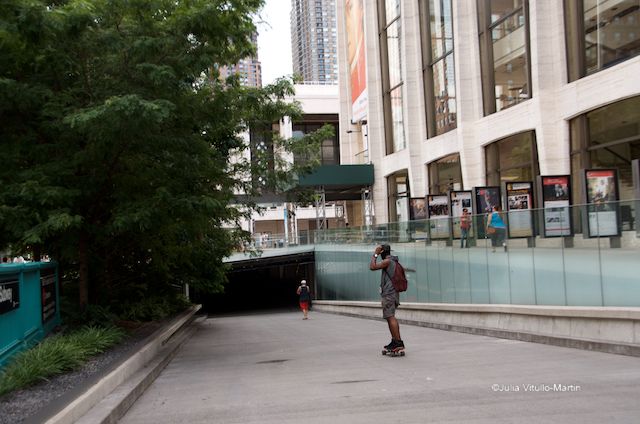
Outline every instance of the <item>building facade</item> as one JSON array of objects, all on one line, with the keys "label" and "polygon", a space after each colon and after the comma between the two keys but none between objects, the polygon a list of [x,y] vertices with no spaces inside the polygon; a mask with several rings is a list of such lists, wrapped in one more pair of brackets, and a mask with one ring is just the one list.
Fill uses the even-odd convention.
[{"label": "building facade", "polygon": [[292,65],[294,73],[301,75],[304,81],[325,84],[337,84],[338,80],[337,47],[336,0],[292,0],[291,18]]},{"label": "building facade", "polygon": [[[294,244],[306,244],[312,241],[313,233],[319,226],[319,220],[321,217],[326,228],[344,227],[349,221],[349,213],[354,207],[341,201],[327,201],[323,206],[323,216],[319,216],[320,209],[314,204],[302,205],[286,201],[283,196],[270,199],[258,199],[262,212],[253,212],[251,218],[242,223],[241,228],[252,233],[256,247],[266,248]],[[272,127],[284,139],[298,138],[317,130],[326,124],[334,125],[334,136],[321,142],[321,166],[335,166],[340,165],[338,138],[340,132],[338,112],[339,106],[338,87],[334,85],[301,85],[295,85],[295,96],[288,100],[298,102],[303,112],[302,117],[296,121],[286,118]],[[279,157],[293,164],[299,159],[291,155]],[[251,135],[251,145],[256,143]]]},{"label": "building facade", "polygon": [[[241,84],[245,86],[258,87],[262,87],[262,67],[256,52],[256,56],[242,59],[236,64],[232,66],[225,66],[220,68],[220,76],[223,80],[232,75],[238,75]],[[253,44],[257,46],[258,41],[256,33],[252,37]]]},{"label": "building facade", "polygon": [[620,200],[633,200],[632,161],[640,158],[640,57],[640,0],[471,0],[338,0],[338,49],[340,76],[340,136],[342,164],[371,162],[376,170],[373,194],[376,222],[408,221],[408,199],[484,186],[496,186],[515,181],[536,181],[537,176],[570,175],[574,204],[585,203],[582,169],[606,168],[617,170]]}]

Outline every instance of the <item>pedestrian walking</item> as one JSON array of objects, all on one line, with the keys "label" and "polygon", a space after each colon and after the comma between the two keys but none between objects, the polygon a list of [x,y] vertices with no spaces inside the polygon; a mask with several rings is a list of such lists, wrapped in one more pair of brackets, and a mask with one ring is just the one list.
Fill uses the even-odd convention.
[{"label": "pedestrian walking", "polygon": [[491,213],[488,215],[487,219],[486,234],[491,238],[492,248],[492,252],[496,252],[496,247],[502,245],[505,251],[507,251],[506,238],[506,225],[504,221],[501,216],[501,206],[494,206]]},{"label": "pedestrian walking", "polygon": [[309,288],[307,285],[306,280],[302,279],[300,285],[297,289],[297,293],[299,296],[299,304],[301,309],[303,313],[303,320],[308,320],[308,312],[311,299]]},{"label": "pedestrian walking", "polygon": [[[370,262],[370,270],[374,271],[378,270],[382,270],[381,276],[380,289],[383,317],[387,322],[391,337],[391,342],[383,348],[388,352],[399,353],[404,351],[405,345],[401,338],[399,324],[395,316],[396,309],[399,305],[399,294],[396,290],[392,282],[392,274],[393,276],[397,265],[397,256],[391,256],[391,246],[386,244],[376,246]],[[377,261],[379,255],[382,259],[381,263]]]},{"label": "pedestrian walking", "polygon": [[469,248],[469,242],[468,238],[469,230],[471,226],[471,216],[467,208],[464,208],[460,217],[461,242],[461,248],[465,248],[465,240],[466,242],[466,247]]}]

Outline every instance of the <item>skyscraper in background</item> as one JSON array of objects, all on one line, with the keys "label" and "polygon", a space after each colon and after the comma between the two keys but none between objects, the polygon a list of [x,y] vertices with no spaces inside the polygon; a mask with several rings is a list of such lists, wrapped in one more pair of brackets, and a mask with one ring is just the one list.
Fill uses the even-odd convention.
[{"label": "skyscraper in background", "polygon": [[[235,74],[239,75],[241,84],[247,86],[262,87],[262,74],[261,63],[258,58],[257,51],[255,56],[242,59],[236,64],[232,66],[227,66],[220,68],[220,77],[224,79],[231,75]],[[257,46],[258,41],[256,32],[252,37],[252,42]]]},{"label": "skyscraper in background", "polygon": [[338,84],[336,8],[335,0],[292,0],[291,18],[292,63],[294,73],[302,75],[304,81],[325,84]]}]

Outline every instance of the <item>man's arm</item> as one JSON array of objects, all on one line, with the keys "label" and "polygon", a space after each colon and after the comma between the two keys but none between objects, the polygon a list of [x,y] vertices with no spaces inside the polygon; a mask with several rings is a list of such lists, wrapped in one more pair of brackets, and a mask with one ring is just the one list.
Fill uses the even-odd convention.
[{"label": "man's arm", "polygon": [[370,266],[370,270],[375,271],[375,270],[384,269],[388,267],[391,260],[389,257],[383,260],[379,263],[377,263],[377,258],[380,254],[382,252],[382,248],[381,246],[377,246],[375,250],[373,255],[371,257]]}]

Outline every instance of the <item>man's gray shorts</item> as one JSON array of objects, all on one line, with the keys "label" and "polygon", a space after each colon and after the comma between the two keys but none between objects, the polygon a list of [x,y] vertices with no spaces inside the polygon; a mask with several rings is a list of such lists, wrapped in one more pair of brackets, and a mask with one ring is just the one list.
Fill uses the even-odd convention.
[{"label": "man's gray shorts", "polygon": [[396,292],[395,294],[386,295],[382,296],[382,304],[383,318],[387,318],[395,316],[395,312],[400,303],[399,300],[399,293]]}]

